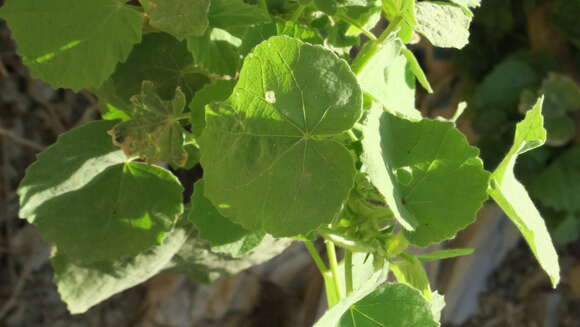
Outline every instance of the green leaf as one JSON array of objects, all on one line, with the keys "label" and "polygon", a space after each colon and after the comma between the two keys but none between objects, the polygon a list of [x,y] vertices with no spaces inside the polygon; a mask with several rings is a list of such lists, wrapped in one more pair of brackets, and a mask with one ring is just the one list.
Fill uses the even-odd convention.
[{"label": "green leaf", "polygon": [[574,112],[580,109],[580,87],[572,79],[567,76],[553,73],[550,73],[546,79],[545,78],[542,84],[542,91],[545,95],[543,110],[545,117],[563,115],[570,112]]},{"label": "green leaf", "polygon": [[388,283],[368,294],[354,292],[351,296],[344,299],[326,312],[324,316],[313,327],[336,327],[339,323],[341,327],[359,327],[368,326],[395,327],[408,326],[437,327],[440,325],[434,320],[430,303],[425,299],[421,295],[418,291],[404,284],[396,284]]},{"label": "green leaf", "polygon": [[431,291],[427,274],[420,260],[416,257],[411,255],[403,254],[398,260],[391,262],[390,267],[398,282],[408,285],[420,291],[424,298],[430,301],[433,299],[433,295]]},{"label": "green leaf", "polygon": [[209,15],[210,26],[216,28],[224,29],[231,32],[233,30],[257,24],[269,22],[270,20],[269,14],[261,8],[255,5],[246,4],[243,0],[211,0]]},{"label": "green leaf", "polygon": [[[352,253],[352,269],[353,291],[357,291],[368,286],[369,281],[376,284],[376,288],[381,283],[385,281],[387,277],[389,269],[387,263],[382,269],[376,270],[374,263],[375,260],[372,254],[360,252]],[[344,273],[345,272],[344,265],[344,260],[339,263],[339,270],[340,280],[343,284],[341,289],[346,289]]]},{"label": "green leaf", "polygon": [[474,96],[474,110],[490,110],[515,111],[520,100],[520,94],[523,88],[531,87],[540,82],[537,74],[530,65],[524,62],[509,59],[494,67],[493,71],[486,76],[481,84],[476,88]]},{"label": "green leaf", "polygon": [[349,308],[349,312],[344,314],[340,321],[341,326],[347,327],[368,326],[377,325],[383,327],[418,326],[427,327],[436,327],[440,324],[434,320],[429,302],[422,298],[420,294],[415,290],[403,284],[386,284],[354,304]]},{"label": "green leaf", "polygon": [[275,35],[286,35],[313,44],[323,44],[323,39],[318,31],[306,25],[299,24],[291,21],[278,21],[271,23],[258,25],[248,28],[242,40],[242,45],[240,51],[244,56],[251,52],[253,48],[263,41],[264,41]]},{"label": "green leaf", "polygon": [[326,49],[283,36],[276,36],[262,43],[245,59],[240,76],[232,95],[226,102],[212,106],[206,113],[206,126],[199,140],[207,196],[223,215],[251,230],[262,230],[277,236],[290,236],[311,231],[339,214],[353,184],[355,172],[353,157],[343,145],[323,137],[339,134],[351,128],[361,115],[362,93],[349,66]]},{"label": "green leaf", "polygon": [[572,213],[580,211],[580,204],[577,200],[577,195],[580,194],[580,147],[574,147],[555,159],[550,165],[532,180],[530,190],[533,196],[543,204],[556,210],[572,212]]},{"label": "green leaf", "polygon": [[175,93],[175,98],[171,101],[164,101],[157,94],[153,82],[145,81],[142,86],[141,94],[132,98],[133,106],[130,120],[118,124],[109,132],[113,137],[113,142],[123,150],[127,157],[137,156],[150,163],[161,161],[167,162],[176,166],[183,166],[187,160],[187,153],[183,147],[185,131],[178,121],[179,115],[183,112],[186,102],[185,96],[178,87]]},{"label": "green leaf", "polygon": [[241,62],[238,48],[241,44],[241,40],[225,30],[217,28],[209,28],[204,35],[197,37],[189,37],[187,40],[187,47],[193,56],[196,66],[205,71],[218,75],[234,77],[238,71]]},{"label": "green leaf", "polygon": [[226,251],[235,257],[240,255],[250,250],[259,244],[264,237],[264,232],[250,232],[239,225],[222,216],[208,199],[203,195],[204,189],[204,180],[199,180],[194,187],[194,193],[191,199],[191,209],[188,215],[189,220],[194,224],[199,233],[199,238],[206,240],[210,243],[214,252],[222,252]]},{"label": "green leaf", "polygon": [[415,0],[383,0],[383,10],[385,13],[387,18],[390,22],[394,22],[399,17],[401,17],[400,30],[397,35],[402,39],[404,43],[409,43],[413,37],[413,33],[417,24],[415,13]]},{"label": "green leaf", "polygon": [[106,260],[116,260],[135,255],[159,243],[172,228],[175,220],[182,211],[181,197],[182,189],[177,179],[167,170],[146,164],[125,162],[109,167],[81,188],[47,199],[27,219],[36,225],[44,239],[56,245],[59,254],[65,255],[76,261],[88,263]]},{"label": "green leaf", "polygon": [[580,0],[556,0],[553,9],[553,21],[556,26],[563,31],[567,38],[569,40],[578,48],[580,48],[580,27],[577,20],[578,18],[577,12],[578,13],[580,9]]},{"label": "green leaf", "polygon": [[170,271],[183,273],[200,282],[209,283],[223,276],[235,274],[241,271],[269,260],[278,255],[288,247],[292,241],[291,239],[276,239],[266,235],[260,243],[250,251],[236,258],[227,252],[216,253],[208,242],[200,239],[193,233],[184,245],[165,268]]},{"label": "green leaf", "polygon": [[103,261],[87,264],[73,260],[65,255],[59,253],[51,259],[55,272],[55,279],[61,299],[66,303],[69,310],[72,314],[84,313],[93,306],[116,294],[147,280],[159,272],[181,248],[187,239],[189,232],[181,227],[170,232],[161,244],[157,245],[129,258]]},{"label": "green leaf", "polygon": [[367,172],[371,181],[383,195],[398,221],[408,230],[407,237],[411,243],[421,246],[451,238],[460,230],[474,221],[476,213],[487,198],[486,191],[490,175],[483,168],[477,149],[469,145],[464,135],[459,132],[452,123],[432,120],[409,121],[384,112],[375,104],[369,113],[363,129],[363,167]]},{"label": "green leaf", "polygon": [[23,58],[24,64],[29,67],[33,76],[47,82],[56,88],[63,87],[79,90],[84,88],[99,87],[113,72],[117,64],[126,60],[133,46],[140,42],[143,19],[139,12],[117,0],[17,0],[8,2],[0,11],[0,17],[6,20],[18,45],[18,52]]},{"label": "green leaf", "polygon": [[[415,77],[406,57],[401,52],[401,43],[396,39],[390,38],[381,46],[378,51],[362,69],[357,75],[359,83],[365,92],[369,94],[386,108],[386,110],[394,114],[414,119],[421,119],[421,113],[415,109]],[[373,46],[373,44],[369,43],[365,46]]]},{"label": "green leaf", "polygon": [[232,94],[233,88],[235,85],[235,81],[231,80],[219,80],[205,86],[196,93],[189,106],[191,113],[191,129],[194,137],[199,137],[202,131],[205,127],[205,106],[211,103],[224,101]]},{"label": "green leaf", "polygon": [[115,125],[115,121],[93,121],[60,135],[56,143],[47,148],[38,155],[37,160],[26,170],[26,174],[20,183],[17,191],[20,198],[20,207],[19,216],[26,219],[30,222],[34,222],[36,217],[35,211],[44,203],[51,199],[79,189],[83,187],[110,166],[125,162],[126,158],[120,150],[112,144],[111,139],[106,132]]},{"label": "green leaf", "polygon": [[130,98],[136,94],[140,94],[143,81],[151,81],[156,85],[157,91],[162,99],[167,100],[173,99],[176,88],[180,87],[189,100],[196,91],[209,81],[207,77],[191,68],[194,66],[193,58],[187,47],[186,43],[177,41],[174,37],[164,33],[152,33],[144,36],[142,43],[136,46],[125,63],[120,64],[115,72],[103,87],[96,91],[97,95],[105,101],[124,111],[129,110],[131,106]]},{"label": "green leaf", "polygon": [[178,40],[182,40],[186,37],[191,36],[198,36],[203,35],[209,24],[208,14],[210,5],[210,0],[182,0],[174,1],[152,0],[139,0],[141,3],[149,19],[149,24],[154,27],[160,30],[175,36]]},{"label": "green leaf", "polygon": [[416,16],[417,22],[416,31],[425,36],[435,47],[454,48],[461,49],[468,43],[469,35],[469,28],[472,18],[464,9],[459,6],[450,3],[442,2],[437,2],[423,1],[416,4]]},{"label": "green leaf", "polygon": [[517,124],[514,143],[506,156],[492,175],[489,192],[492,197],[519,229],[542,267],[548,274],[555,288],[560,278],[560,272],[557,255],[544,221],[529,196],[524,187],[516,178],[513,171],[518,155],[542,145],[546,139],[546,131],[543,127],[542,106],[543,99],[541,97],[534,107],[527,112],[524,120]]},{"label": "green leaf", "polygon": [[401,51],[407,60],[409,68],[422,86],[429,92],[427,93],[433,93],[433,90],[427,78],[418,61],[412,51],[411,51],[405,47],[402,47]]},{"label": "green leaf", "polygon": [[459,256],[463,256],[472,254],[474,250],[470,248],[460,248],[458,249],[447,249],[435,251],[430,253],[417,255],[417,258],[423,262],[437,261],[440,260],[458,257]]},{"label": "green leaf", "polygon": [[105,131],[115,123],[110,121],[98,121],[83,126],[62,135],[55,144],[39,154],[37,162],[30,166],[18,189],[21,207],[20,216],[37,225],[42,237],[57,246],[59,254],[84,263],[106,260],[114,260],[133,255],[158,243],[171,228],[175,218],[181,211],[181,185],[167,170],[137,163],[126,162],[124,156],[112,144]]},{"label": "green leaf", "polygon": [[[357,278],[353,283],[353,292],[348,296],[344,298],[338,303],[327,310],[321,318],[317,321],[313,327],[336,327],[342,317],[349,309],[353,304],[362,299],[382,285],[387,279],[389,270],[388,267],[388,262],[382,269],[378,271],[374,269],[372,254],[364,263],[364,253],[355,254],[353,256],[353,264],[358,261],[358,263],[353,269],[353,277],[357,277],[355,273],[355,269],[367,278]],[[362,265],[360,261],[361,257],[363,261]]]}]

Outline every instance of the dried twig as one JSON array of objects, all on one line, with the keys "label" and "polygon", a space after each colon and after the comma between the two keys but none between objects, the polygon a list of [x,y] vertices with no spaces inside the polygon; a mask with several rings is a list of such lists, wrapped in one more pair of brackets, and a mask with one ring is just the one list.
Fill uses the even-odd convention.
[{"label": "dried twig", "polygon": [[0,136],[3,136],[8,138],[21,145],[29,147],[37,151],[41,151],[45,148],[44,147],[36,143],[29,140],[23,138],[14,134],[8,130],[2,127],[0,127]]},{"label": "dried twig", "polygon": [[0,322],[4,316],[16,305],[18,297],[24,288],[26,281],[30,275],[32,271],[33,263],[32,265],[32,260],[28,260],[17,282],[9,299],[4,304],[0,309]]}]

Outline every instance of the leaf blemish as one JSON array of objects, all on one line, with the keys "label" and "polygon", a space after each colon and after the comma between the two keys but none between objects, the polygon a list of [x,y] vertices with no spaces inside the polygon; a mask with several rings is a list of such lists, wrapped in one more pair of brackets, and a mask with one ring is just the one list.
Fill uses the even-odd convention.
[{"label": "leaf blemish", "polygon": [[267,91],[265,94],[265,99],[268,103],[272,104],[276,103],[276,99],[275,92],[273,91]]}]

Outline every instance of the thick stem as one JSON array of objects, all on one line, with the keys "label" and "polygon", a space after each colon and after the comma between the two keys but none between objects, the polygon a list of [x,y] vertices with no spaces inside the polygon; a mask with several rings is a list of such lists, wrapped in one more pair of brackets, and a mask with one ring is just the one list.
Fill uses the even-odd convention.
[{"label": "thick stem", "polygon": [[344,266],[345,272],[345,276],[346,294],[347,296],[351,294],[353,290],[352,259],[352,252],[348,250],[345,250]]}]

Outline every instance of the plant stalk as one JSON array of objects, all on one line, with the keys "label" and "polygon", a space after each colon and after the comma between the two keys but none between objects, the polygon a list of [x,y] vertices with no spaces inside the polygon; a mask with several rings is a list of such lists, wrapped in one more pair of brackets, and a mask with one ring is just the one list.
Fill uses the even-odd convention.
[{"label": "plant stalk", "polygon": [[353,289],[353,285],[352,256],[352,252],[348,250],[345,250],[344,267],[345,271],[345,275],[346,295],[348,296],[352,293]]},{"label": "plant stalk", "polygon": [[333,242],[325,239],[325,242],[330,269],[333,278],[334,286],[336,291],[337,297],[340,301],[344,296],[344,293],[342,289],[341,283],[341,278],[339,272],[335,246]]},{"label": "plant stalk", "polygon": [[378,39],[372,39],[364,44],[361,50],[353,61],[351,66],[354,73],[358,75],[373,57],[378,53],[386,39],[392,34],[399,25],[401,19],[399,16],[397,19],[393,20],[385,30],[381,34]]}]

